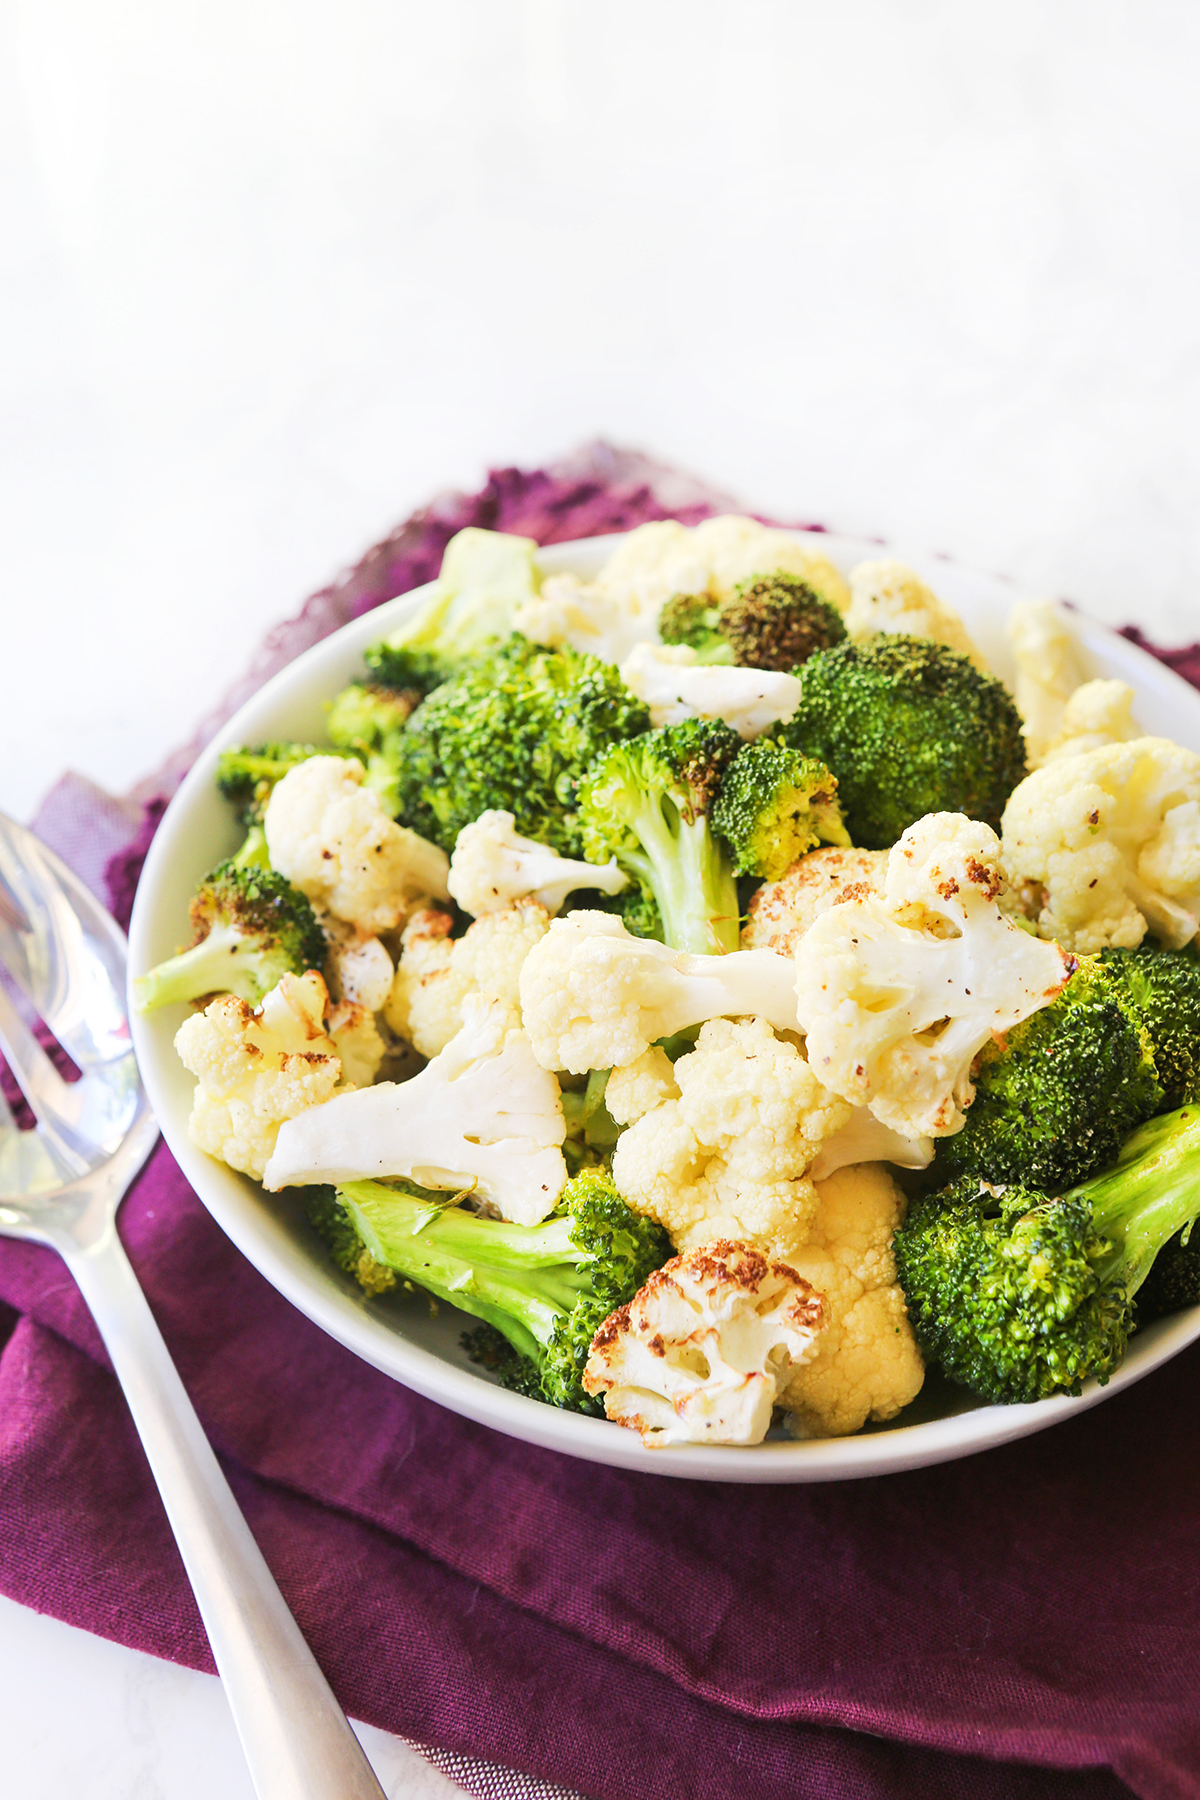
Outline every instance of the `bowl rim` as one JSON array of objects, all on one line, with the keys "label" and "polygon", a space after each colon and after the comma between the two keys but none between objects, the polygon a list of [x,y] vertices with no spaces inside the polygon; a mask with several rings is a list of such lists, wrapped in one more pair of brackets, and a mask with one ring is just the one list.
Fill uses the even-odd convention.
[{"label": "bowl rim", "polygon": [[[752,1484],[842,1480],[903,1471],[956,1459],[1041,1431],[1136,1383],[1200,1337],[1200,1306],[1156,1323],[1140,1334],[1109,1384],[1087,1383],[1082,1394],[1006,1407],[979,1405],[916,1423],[878,1425],[852,1437],[767,1442],[754,1447],[690,1446],[650,1449],[631,1431],[611,1422],[570,1413],[504,1390],[481,1373],[466,1371],[412,1341],[364,1296],[343,1291],[331,1266],[328,1279],[315,1280],[311,1263],[289,1248],[283,1229],[247,1198],[261,1189],[191,1145],[179,1102],[180,1068],[161,1026],[184,1007],[142,1016],[131,1009],[131,1026],[139,1067],[165,1141],[191,1186],[222,1230],[272,1286],[321,1329],[375,1368],[461,1415],[528,1443],[591,1461],[659,1475]],[[174,941],[181,921],[172,913],[169,931],[161,913],[169,874],[211,797],[217,758],[224,747],[273,735],[258,722],[294,698],[331,664],[356,665],[362,651],[419,606],[432,584],[425,584],[358,617],[301,653],[237,709],[203,749],[170,802],[152,842],[137,891],[129,933],[130,975],[152,965]],[[1195,748],[1200,750],[1200,694],[1154,656],[1077,611],[1072,620],[1086,658],[1131,680],[1142,700],[1184,715]],[[885,547],[934,583],[978,589],[984,607],[1019,595],[1007,578],[972,571],[950,559]],[[541,548],[537,560],[544,573],[572,567],[589,574],[629,533],[618,533]],[[795,529],[788,535],[819,552],[861,559],[885,552],[876,539]]]}]

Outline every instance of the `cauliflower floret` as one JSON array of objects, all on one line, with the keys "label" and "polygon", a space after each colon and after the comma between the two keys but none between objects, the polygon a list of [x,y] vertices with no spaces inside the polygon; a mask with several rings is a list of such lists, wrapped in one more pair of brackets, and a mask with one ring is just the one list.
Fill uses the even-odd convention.
[{"label": "cauliflower floret", "polygon": [[741,933],[742,948],[768,948],[783,956],[794,956],[795,945],[818,916],[844,901],[864,898],[869,892],[882,893],[888,851],[822,847],[805,854],[778,880],[762,884],[750,898],[747,922]]},{"label": "cauliflower floret", "polygon": [[822,1318],[821,1300],[784,1264],[772,1263],[748,1245],[719,1241],[671,1261],[654,1273],[633,1299],[608,1317],[595,1335],[582,1382],[589,1394],[603,1394],[607,1418],[638,1431],[644,1444],[653,1448],[679,1443],[757,1444],[765,1437],[780,1388],[813,1352]]},{"label": "cauliflower floret", "polygon": [[1200,755],[1162,738],[1144,737],[1058,758],[1029,776],[1011,794],[1002,822],[1005,861],[1014,879],[1034,885],[1040,893],[1039,932],[1077,953],[1091,953],[1108,946],[1135,947],[1150,929],[1168,948],[1181,948],[1196,938],[1200,926]]},{"label": "cauliflower floret", "polygon": [[519,977],[527,954],[546,934],[550,915],[535,900],[525,898],[499,912],[483,914],[457,941],[449,938],[452,922],[447,913],[427,908],[413,915],[403,933],[400,961],[384,1011],[385,1022],[425,1057],[435,1057],[460,1030],[467,996],[476,995],[503,1003],[513,1025],[521,1024]]},{"label": "cauliflower floret", "polygon": [[534,1061],[525,1033],[513,1025],[505,1005],[472,994],[464,1004],[464,1025],[451,1043],[418,1074],[402,1084],[381,1083],[364,1090],[340,1094],[282,1125],[262,1179],[270,1191],[287,1186],[407,1177],[431,1188],[468,1189],[502,1217],[529,1226],[550,1214],[568,1177],[562,1151],[566,1130],[559,1083]]},{"label": "cauliflower floret", "polygon": [[899,633],[931,639],[968,656],[980,670],[988,668],[958,615],[934,594],[911,569],[896,559],[886,558],[859,563],[849,574],[851,601],[844,621],[851,638],[861,638],[880,632]]},{"label": "cauliflower floret", "polygon": [[633,1123],[667,1099],[678,1098],[679,1092],[671,1060],[660,1046],[653,1046],[631,1064],[611,1071],[605,1089],[605,1106],[615,1123],[623,1126]]},{"label": "cauliflower floret", "polygon": [[849,1120],[851,1108],[821,1086],[796,1046],[777,1037],[764,1019],[712,1019],[702,1027],[695,1051],[678,1059],[673,1070],[680,1098],[668,1098],[622,1133],[613,1156],[613,1180],[628,1205],[664,1225],[677,1249],[686,1250],[720,1237],[752,1242],[768,1256],[785,1258],[805,1240],[818,1195],[806,1172],[824,1142]]},{"label": "cauliflower floret", "polygon": [[1050,600],[1018,602],[1010,612],[1007,629],[1017,668],[1014,694],[1022,725],[1031,769],[1039,767],[1051,742],[1059,734],[1066,702],[1084,678],[1079,648],[1060,608]]},{"label": "cauliflower floret", "polygon": [[327,1031],[324,1022],[329,997],[323,979],[313,971],[300,976],[286,974],[255,1011],[235,996],[222,996],[184,1022],[175,1037],[175,1047],[184,1065],[198,1080],[188,1127],[191,1140],[201,1149],[243,1172],[260,1179],[272,1153],[281,1123],[327,1101],[346,1080],[372,1080],[384,1050],[371,1016],[358,1007],[336,1008]]},{"label": "cauliflower floret", "polygon": [[328,944],[328,972],[331,978],[331,990],[336,997],[356,1004],[372,1012],[381,1011],[387,999],[394,977],[393,960],[384,946],[375,935],[362,936],[354,927],[328,917],[323,925]]},{"label": "cauliflower floret", "polygon": [[653,1042],[717,1016],[755,1015],[783,1029],[795,1029],[795,1003],[789,988],[790,963],[768,950],[739,951],[722,955],[696,955],[675,951],[657,941],[635,937],[612,915],[581,910],[554,921],[545,937],[529,953],[520,974],[521,1015],[542,1066],[577,1073],[603,1068],[621,1068],[637,1061]]},{"label": "cauliflower floret", "polygon": [[295,766],[275,785],[265,810],[264,823],[271,866],[337,919],[353,923],[364,936],[396,928],[420,896],[447,898],[448,859],[441,849],[396,823],[387,814],[378,793],[362,786],[366,770],[353,759],[317,755]]},{"label": "cauliflower floret", "polygon": [[1066,703],[1057,734],[1045,749],[1042,764],[1066,755],[1075,755],[1109,744],[1128,741],[1144,735],[1132,717],[1134,690],[1123,681],[1098,679],[1083,684],[1072,693]]},{"label": "cauliflower floret", "polygon": [[758,669],[698,663],[695,650],[687,646],[670,646],[642,643],[620,664],[620,677],[629,691],[647,704],[654,728],[693,718],[722,719],[747,740],[757,737],[771,725],[791,717],[800,701],[801,682],[790,674]]},{"label": "cauliflower floret", "polygon": [[613,896],[628,887],[628,878],[613,858],[601,865],[562,858],[550,848],[516,833],[513,813],[491,808],[459,832],[451,859],[447,886],[452,897],[466,911],[478,916],[504,910],[516,900],[532,897],[549,915],[557,915],[570,892],[583,888],[596,889]]},{"label": "cauliflower floret", "polygon": [[796,1250],[788,1261],[823,1298],[823,1318],[814,1356],[787,1378],[779,1401],[789,1412],[789,1429],[799,1437],[838,1436],[858,1431],[869,1420],[888,1421],[915,1398],[922,1385],[924,1370],[895,1273],[891,1241],[904,1212],[904,1197],[887,1172],[876,1163],[846,1168],[817,1184],[819,1200],[806,1245]]},{"label": "cauliflower floret", "polygon": [[884,895],[843,903],[820,915],[796,946],[798,1017],[811,1065],[822,1083],[907,1137],[946,1136],[960,1128],[974,1093],[969,1067],[983,1045],[1055,998],[1073,966],[1055,944],[1041,943],[1002,915],[996,901],[1005,881],[995,832],[961,814],[930,814],[908,829],[889,853]]}]

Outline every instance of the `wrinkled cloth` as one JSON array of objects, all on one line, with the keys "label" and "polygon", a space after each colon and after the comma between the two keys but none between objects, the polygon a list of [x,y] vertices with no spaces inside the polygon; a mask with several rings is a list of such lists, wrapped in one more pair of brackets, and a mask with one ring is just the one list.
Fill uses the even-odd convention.
[{"label": "wrinkled cloth", "polygon": [[[1200,1345],[1102,1406],[1023,1442],[933,1469],[842,1484],[761,1488],[684,1482],[593,1466],[517,1443],[411,1394],[334,1343],[279,1296],[226,1240],[160,1145],[123,1206],[120,1232],[184,1379],[267,1559],[341,1701],[353,1715],[444,1751],[465,1786],[476,1756],[602,1800],[682,1795],[705,1800],[1120,1800],[1200,1800],[1200,1531],[1200,1468],[1194,1428]],[[213,1667],[201,1623],[128,1415],[85,1306],[61,1262],[38,1246],[0,1240],[0,1589],[14,1599],[126,1644],[201,1668]],[[433,573],[449,533],[472,522],[563,540],[673,514],[694,519],[729,502],[619,453],[596,451],[565,469],[495,474],[480,495],[442,503],[407,524],[296,620],[297,647]],[[140,791],[136,810],[67,782],[41,825],[67,858],[89,866],[89,803],[108,859],[111,902],[125,916],[156,817],[187,759],[183,752]],[[271,657],[293,642],[281,627]]]}]

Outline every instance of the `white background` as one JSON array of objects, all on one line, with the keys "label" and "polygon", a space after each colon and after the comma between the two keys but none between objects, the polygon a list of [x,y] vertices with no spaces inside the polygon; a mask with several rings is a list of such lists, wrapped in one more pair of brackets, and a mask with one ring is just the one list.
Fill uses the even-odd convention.
[{"label": "white background", "polygon": [[[1200,635],[1200,247],[1200,11],[1183,0],[951,0],[605,0],[336,0],[11,0],[0,12],[0,556],[3,602],[0,804],[23,818],[66,765],[120,791],[152,767],[231,681],[262,632],[418,504],[448,486],[474,487],[489,463],[541,463],[598,434],[677,461],[762,510],[935,548],[1178,642]],[[5,1606],[0,1612],[6,1766],[24,1796],[168,1796],[248,1791],[206,1679],[173,1672],[168,1722],[148,1753],[134,1696],[146,1664]],[[105,1766],[79,1782],[57,1725],[104,1718]],[[136,1727],[115,1729],[107,1684],[124,1668]],[[204,1768],[183,1749],[203,1716]]]}]

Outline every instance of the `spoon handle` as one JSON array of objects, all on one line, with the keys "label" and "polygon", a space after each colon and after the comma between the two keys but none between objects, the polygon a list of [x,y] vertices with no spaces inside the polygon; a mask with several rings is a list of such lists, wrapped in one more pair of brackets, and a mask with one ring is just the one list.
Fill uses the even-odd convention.
[{"label": "spoon handle", "polygon": [[95,1319],[128,1402],[197,1601],[259,1798],[270,1800],[383,1800],[383,1791],[285,1601],[219,1467],[116,1232],[112,1226],[86,1248],[59,1243]]}]

